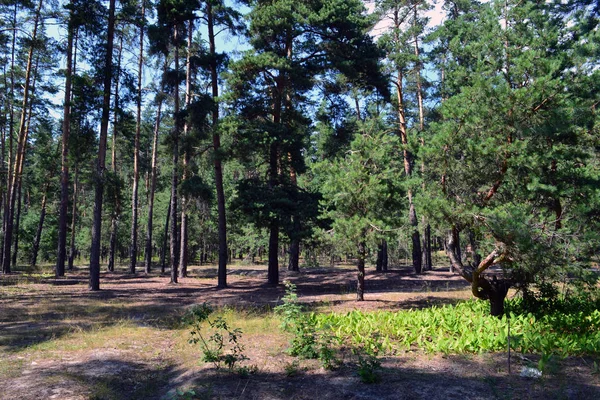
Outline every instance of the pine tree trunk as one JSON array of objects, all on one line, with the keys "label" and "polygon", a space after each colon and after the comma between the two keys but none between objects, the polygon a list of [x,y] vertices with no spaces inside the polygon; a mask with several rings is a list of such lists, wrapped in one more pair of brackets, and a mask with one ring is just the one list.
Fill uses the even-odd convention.
[{"label": "pine tree trunk", "polygon": [[167,211],[165,226],[163,243],[162,247],[160,265],[161,263],[161,273],[164,274],[166,266],[166,260],[167,246],[169,234],[169,228],[171,216],[171,208],[172,202],[170,199]]},{"label": "pine tree trunk", "polygon": [[[171,279],[171,283],[177,283],[178,275],[179,249],[177,215],[177,208],[178,196],[177,191],[178,185],[179,163],[179,131],[181,122],[179,115],[180,110],[179,103],[179,82],[176,82],[174,90],[174,127],[172,137],[173,154],[172,161],[173,166],[171,188],[171,208],[170,206],[171,222],[170,253]],[[179,71],[179,53],[177,45],[178,39],[178,26],[174,28],[173,41],[175,49],[174,51],[175,71]]]},{"label": "pine tree trunk", "polygon": [[357,301],[364,301],[365,281],[365,266],[366,246],[365,242],[360,242],[358,246],[357,263],[357,267],[358,271],[357,276]]},{"label": "pine tree trunk", "polygon": [[[218,288],[223,288],[227,287],[227,231],[226,218],[225,197],[224,193],[222,165],[220,150],[221,146],[219,132],[216,128],[219,120],[219,111],[218,106],[215,106],[212,112],[213,140],[215,182],[217,198],[219,251],[218,258]],[[209,43],[209,53],[212,57],[210,64],[212,94],[213,100],[217,99],[219,94],[217,62],[214,57],[216,54],[216,49],[214,27],[214,19],[212,5],[210,2],[206,2],[207,12],[206,11]]]},{"label": "pine tree trunk", "polygon": [[68,260],[68,269],[69,271],[73,270],[75,253],[75,238],[77,215],[78,187],[78,167],[76,163],[74,172],[73,195],[73,203],[72,214],[71,227],[70,248]]},{"label": "pine tree trunk", "polygon": [[129,257],[130,259],[130,273],[135,274],[137,265],[138,251],[138,205],[139,167],[139,155],[140,145],[141,123],[142,93],[142,80],[144,55],[143,51],[144,39],[145,7],[144,0],[141,0],[141,11],[139,55],[138,62],[138,87],[136,103],[137,108],[136,117],[136,127],[134,143],[134,168],[132,194],[132,217],[130,241],[131,240]]},{"label": "pine tree trunk", "polygon": [[376,265],[376,272],[382,272],[383,270],[383,240],[378,246],[377,256]]},{"label": "pine tree trunk", "polygon": [[[119,120],[119,80],[121,72],[121,62],[123,46],[123,37],[121,35],[118,50],[116,72],[117,70],[117,76],[115,81],[113,126],[111,164],[112,172],[116,178],[117,175],[117,165],[116,161],[117,157],[117,143]],[[117,240],[119,220],[121,212],[120,199],[118,189],[113,192],[114,198],[113,202],[114,208],[111,218],[111,224],[109,246],[108,271],[113,272],[115,268],[115,257],[117,245]]]},{"label": "pine tree trunk", "polygon": [[[278,252],[279,240],[279,224],[278,217],[274,216],[269,225],[269,238],[268,261],[268,283],[271,285],[275,285],[279,284]],[[273,143],[270,149],[270,181],[269,185],[271,189],[275,188],[277,186],[278,164],[278,154],[277,145]]]},{"label": "pine tree trunk", "polygon": [[29,98],[29,94],[32,71],[34,44],[37,37],[37,32],[43,0],[40,0],[36,11],[33,31],[31,36],[33,40],[28,53],[22,105],[16,156],[14,162],[13,173],[8,195],[9,200],[6,215],[6,224],[2,263],[4,273],[11,273],[11,247],[13,238],[14,218],[16,200],[18,189],[18,185],[22,171],[23,161],[28,134],[27,124],[26,123]]},{"label": "pine tree trunk", "polygon": [[[6,183],[6,196],[3,197],[3,208],[2,231],[5,238],[7,231],[8,213],[10,192],[12,179],[13,152],[14,122],[15,74],[16,37],[17,33],[17,18],[19,2],[15,2],[14,5],[13,17],[11,26],[12,30],[11,57],[10,78],[9,113],[9,132],[8,137],[9,139]],[[4,254],[5,250],[4,246],[5,240],[1,240],[0,263],[2,266],[3,273],[11,273],[10,265],[4,265]],[[4,156],[4,148],[3,153]]]},{"label": "pine tree trunk", "polygon": [[[161,120],[162,96],[158,103],[156,119],[154,131],[152,150],[151,173],[150,187],[148,205],[148,218],[146,235],[145,266],[145,272],[149,274],[151,270],[152,250],[153,220],[154,204],[157,175],[157,162],[158,142]],[[162,271],[164,274],[164,263],[161,264]]]},{"label": "pine tree trunk", "polygon": [[38,226],[32,247],[32,251],[31,255],[30,262],[31,267],[35,267],[37,263],[37,260],[43,227],[46,214],[46,209],[47,195],[48,183],[44,187],[43,195],[42,199],[40,217],[39,221]]},{"label": "pine tree trunk", "polygon": [[[15,219],[15,230],[14,234],[15,238],[14,243],[14,249],[12,255],[12,265],[16,266],[18,258],[19,238],[20,224],[22,205],[22,187],[21,183],[22,179],[20,176],[17,191],[17,207]],[[21,170],[23,168],[21,165]]]},{"label": "pine tree trunk", "polygon": [[[179,277],[187,277],[188,251],[188,216],[187,212],[188,204],[188,200],[187,196],[183,195],[181,197],[181,212],[180,245],[180,255],[179,266],[180,270]],[[194,26],[191,19],[188,24],[187,50],[186,67],[186,83],[185,106],[187,110],[191,102],[191,83],[192,79],[191,58],[192,38]],[[189,178],[189,172],[190,153],[188,148],[186,148],[183,157],[183,175],[182,180],[184,181]],[[183,134],[185,138],[189,133],[189,123],[185,122]]]},{"label": "pine tree trunk", "polygon": [[426,269],[428,270],[432,270],[433,266],[432,262],[432,258],[431,235],[431,228],[429,224],[427,224],[425,228],[424,240],[425,246],[424,245],[425,261]]},{"label": "pine tree trunk", "polygon": [[[67,222],[69,187],[69,162],[68,158],[69,152],[69,142],[71,118],[70,119],[71,99],[73,48],[74,31],[73,26],[73,11],[71,8],[70,12],[67,33],[67,46],[65,80],[65,92],[63,106],[62,143],[61,164],[61,186],[58,227],[58,241],[56,271],[56,275],[60,276],[64,275],[64,267],[66,255]],[[73,264],[69,264],[70,270]]]},{"label": "pine tree trunk", "polygon": [[[299,271],[299,266],[300,244],[300,240],[296,238],[292,238],[291,240],[289,252],[289,261],[288,270],[293,271]],[[296,228],[300,230],[299,222],[296,221],[297,216],[295,216],[294,225],[294,230],[297,232]]]},{"label": "pine tree trunk", "polygon": [[115,0],[110,0],[109,11],[107,43],[105,65],[103,103],[99,144],[98,156],[95,174],[95,192],[93,217],[92,236],[90,255],[90,281],[89,286],[90,290],[95,291],[100,290],[100,269],[101,235],[103,196],[105,173],[105,163],[110,107],[110,97],[112,74],[112,62],[114,31],[115,17]]}]

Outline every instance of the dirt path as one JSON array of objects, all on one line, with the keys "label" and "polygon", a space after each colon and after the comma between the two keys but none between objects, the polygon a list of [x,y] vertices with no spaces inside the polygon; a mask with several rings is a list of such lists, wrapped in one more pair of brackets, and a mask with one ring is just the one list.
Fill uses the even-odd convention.
[{"label": "dirt path", "polygon": [[[199,354],[187,344],[187,330],[179,324],[182,313],[188,306],[204,302],[241,309],[260,311],[275,306],[284,294],[284,286],[272,287],[266,285],[266,270],[260,266],[230,267],[228,289],[215,290],[215,268],[192,268],[190,277],[175,285],[168,284],[168,277],[103,273],[100,292],[92,293],[87,290],[86,271],[77,271],[62,280],[29,278],[17,275],[0,277],[0,399],[157,399],[174,397],[176,389],[195,388],[197,395],[189,398],[226,399],[435,399],[554,398],[600,399],[600,383],[598,375],[594,375],[592,359],[560,360],[559,373],[536,380],[521,378],[515,373],[525,361],[517,359],[511,376],[507,374],[505,356],[501,354],[442,357],[413,353],[383,359],[381,384],[363,385],[350,363],[333,372],[323,370],[315,361],[306,360],[298,361],[284,353],[287,338],[278,331],[274,321],[256,318],[258,326],[248,325],[246,352],[257,372],[245,377],[216,372],[208,364],[198,365]],[[338,311],[418,308],[438,304],[450,304],[469,297],[468,285],[459,278],[441,269],[416,277],[409,268],[396,269],[387,274],[368,274],[366,302],[354,301],[355,273],[352,268],[308,269],[299,273],[282,272],[282,280],[289,279],[297,285],[300,300],[315,310]]]}]

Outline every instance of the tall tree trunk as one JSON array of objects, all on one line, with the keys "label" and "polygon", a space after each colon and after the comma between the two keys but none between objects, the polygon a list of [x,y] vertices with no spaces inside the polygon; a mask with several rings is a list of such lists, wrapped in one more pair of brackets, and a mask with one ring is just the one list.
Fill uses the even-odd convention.
[{"label": "tall tree trunk", "polygon": [[[12,256],[12,264],[17,265],[18,256],[19,240],[20,226],[22,203],[22,174],[24,166],[24,162],[27,151],[27,139],[24,144],[23,153],[23,157],[21,157],[19,168],[20,172],[17,185],[17,212],[15,220],[15,231],[14,250]],[[33,108],[33,97],[35,92],[37,77],[38,76],[34,73],[30,96],[31,100],[29,101],[26,126],[26,132],[30,132],[31,120]],[[40,56],[38,52],[33,70],[37,72]]]},{"label": "tall tree trunk", "polygon": [[[181,216],[180,239],[180,254],[179,266],[180,270],[179,277],[187,277],[188,251],[188,213],[187,215],[188,199],[186,195],[181,195]],[[187,48],[186,69],[186,83],[185,106],[187,110],[191,102],[191,85],[192,77],[191,60],[192,40],[194,25],[191,19],[188,24]],[[189,178],[189,172],[190,152],[186,146],[183,157],[183,175],[182,180],[184,181]],[[189,134],[189,123],[185,122],[183,132],[184,137]]]},{"label": "tall tree trunk", "polygon": [[100,263],[101,241],[102,210],[105,173],[105,163],[110,107],[110,96],[112,76],[112,62],[115,16],[115,4],[116,0],[110,0],[109,9],[108,30],[106,54],[104,84],[103,103],[99,144],[98,157],[95,174],[95,196],[93,218],[91,250],[90,253],[90,281],[89,286],[90,290],[95,291],[100,290]]},{"label": "tall tree trunk", "polygon": [[[15,113],[14,109],[15,87],[15,64],[16,46],[17,24],[17,19],[19,2],[15,2],[14,6],[12,22],[11,26],[12,30],[11,57],[10,80],[9,113],[9,128],[8,141],[9,139],[8,152],[7,172],[6,181],[6,196],[3,197],[3,220],[2,230],[5,238],[7,232],[8,214],[10,192],[11,188],[12,176],[13,155],[14,119]],[[1,244],[0,261],[4,273],[10,273],[10,265],[4,266],[4,259],[3,255],[5,250],[4,245],[5,241],[3,237]]]},{"label": "tall tree trunk", "polygon": [[[217,198],[219,251],[218,258],[218,288],[227,288],[227,235],[226,214],[221,155],[220,149],[221,147],[219,129],[218,131],[219,112],[218,103],[212,111],[212,125],[214,160],[215,182]],[[209,52],[211,56],[210,69],[211,78],[212,96],[215,102],[219,95],[217,62],[215,57],[216,55],[216,49],[214,27],[214,18],[211,2],[207,2],[207,24],[209,43]]]},{"label": "tall tree trunk", "polygon": [[[178,196],[177,192],[179,169],[179,135],[181,122],[179,114],[180,110],[179,103],[179,81],[174,86],[174,128],[172,132],[172,143],[173,149],[172,164],[173,166],[171,188],[171,205],[170,209],[171,219],[171,228],[170,247],[171,283],[177,283],[178,275],[179,249],[177,215],[177,206]],[[178,27],[176,26],[173,34],[175,71],[179,72],[179,53],[177,45],[178,39]]]},{"label": "tall tree trunk", "polygon": [[5,235],[4,239],[3,258],[2,262],[4,273],[11,273],[11,247],[13,236],[14,213],[19,181],[22,172],[23,160],[28,135],[28,131],[26,122],[29,98],[29,94],[32,71],[34,44],[37,37],[37,33],[43,0],[40,0],[36,12],[34,19],[34,26],[32,34],[32,43],[29,49],[27,62],[22,105],[16,156],[14,161],[13,174],[8,195],[9,200],[8,204]]},{"label": "tall tree trunk", "polygon": [[32,247],[32,251],[31,255],[30,262],[31,267],[35,267],[37,263],[37,260],[43,227],[46,214],[47,193],[48,187],[48,182],[44,186],[41,208],[40,217],[39,221],[38,226]]},{"label": "tall tree trunk", "polygon": [[78,168],[77,164],[75,164],[73,188],[73,197],[72,216],[71,225],[70,248],[68,262],[68,270],[70,271],[73,269],[75,253],[75,237],[77,214],[78,186]]},{"label": "tall tree trunk", "polygon": [[62,144],[61,163],[61,187],[58,228],[58,241],[56,271],[56,276],[63,276],[65,267],[66,251],[67,222],[69,187],[69,162],[68,158],[69,152],[69,142],[71,118],[70,119],[71,101],[71,93],[73,65],[73,43],[74,39],[73,16],[73,10],[71,7],[67,31],[67,46],[65,80],[65,92],[63,104]]},{"label": "tall tree trunk", "polygon": [[167,243],[168,241],[169,227],[171,216],[171,210],[172,202],[170,199],[167,211],[165,226],[163,243],[162,247],[160,265],[161,263],[161,273],[163,274],[165,273],[166,263]]},{"label": "tall tree trunk", "polygon": [[14,242],[14,249],[12,253],[12,265],[15,266],[17,265],[18,256],[19,240],[20,223],[22,206],[22,179],[20,176],[17,188],[17,207],[15,219]]},{"label": "tall tree trunk", "polygon": [[[117,76],[115,82],[113,124],[111,164],[111,169],[116,180],[117,174],[117,144],[119,120],[119,83],[121,71],[121,62],[123,46],[123,36],[121,36],[117,56],[117,68],[116,66]],[[114,196],[113,201],[114,210],[111,216],[111,224],[109,246],[108,271],[114,271],[115,267],[115,256],[117,244],[117,240],[119,220],[121,212],[120,198],[119,190],[114,190],[113,195]]]},{"label": "tall tree trunk", "polygon": [[357,275],[357,301],[364,301],[365,281],[365,266],[366,250],[366,246],[365,242],[361,242],[358,244],[357,265],[358,270]]},{"label": "tall tree trunk", "polygon": [[[157,160],[158,142],[161,120],[162,96],[160,94],[157,108],[157,112],[154,130],[152,150],[151,175],[148,205],[148,218],[146,235],[145,254],[145,272],[149,274],[151,270],[152,250],[153,218],[155,193],[156,189],[157,171]],[[164,274],[164,262],[160,264]],[[165,234],[165,237],[168,230],[168,227]]]},{"label": "tall tree trunk", "polygon": [[132,219],[130,241],[131,239],[129,259],[130,257],[130,273],[134,274],[136,271],[137,260],[138,256],[137,252],[138,246],[138,196],[139,174],[139,155],[140,145],[141,123],[142,93],[142,83],[144,52],[144,35],[145,13],[145,7],[144,0],[141,0],[141,17],[139,39],[138,78],[138,83],[136,103],[137,108],[136,117],[136,127],[134,145],[134,166],[132,194]]}]

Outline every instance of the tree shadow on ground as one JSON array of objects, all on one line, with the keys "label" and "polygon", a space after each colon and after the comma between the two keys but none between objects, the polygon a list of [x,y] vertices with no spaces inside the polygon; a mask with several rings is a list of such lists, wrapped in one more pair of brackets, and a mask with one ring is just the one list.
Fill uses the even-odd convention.
[{"label": "tree shadow on ground", "polygon": [[[111,273],[103,272],[101,278],[101,291],[91,292],[87,290],[87,270],[81,269],[68,273],[66,278],[47,279],[45,283],[31,283],[1,288],[0,305],[3,311],[0,317],[0,347],[12,352],[18,351],[26,347],[66,336],[73,332],[87,331],[96,328],[105,328],[125,321],[141,326],[150,326],[161,329],[170,329],[176,327],[188,306],[205,302],[209,302],[216,306],[231,306],[235,308],[270,309],[279,304],[285,293],[284,285],[271,286],[266,283],[266,271],[262,270],[258,276],[231,275],[228,289],[217,289],[214,283],[195,278],[195,274],[210,267],[190,268],[191,277],[182,279],[180,284],[173,285],[168,283],[168,278],[155,274],[130,274],[123,268]],[[332,304],[349,309],[377,304],[374,308],[402,309],[407,308],[422,308],[433,305],[452,304],[457,301],[442,293],[438,296],[428,296],[423,299],[404,299],[401,303],[382,299],[375,303],[365,302],[361,305],[344,297],[353,292],[355,273],[352,269],[336,268],[306,269],[298,274],[282,270],[282,279],[289,279],[297,284],[300,301],[306,298],[312,308]],[[367,300],[372,295],[386,293],[415,293],[458,290],[465,284],[460,280],[445,280],[447,276],[439,273],[430,275],[424,278],[406,267],[383,274],[372,274],[367,277]],[[76,282],[76,284],[62,285],[57,282]]]},{"label": "tree shadow on ground", "polygon": [[445,366],[426,368],[411,366],[405,366],[397,359],[383,360],[383,367],[376,372],[379,378],[378,383],[366,384],[360,380],[357,366],[347,365],[335,371],[313,370],[306,371],[301,369],[284,373],[258,373],[242,377],[238,375],[206,370],[196,373],[194,378],[185,384],[185,388],[196,393],[195,399],[281,399],[310,400],[315,399],[396,400],[497,399],[544,399],[557,398],[580,399],[600,399],[600,387],[584,381],[571,379],[568,375],[551,376],[536,380],[521,377],[517,374],[486,372],[489,367],[479,362],[465,360],[460,368],[453,370]]},{"label": "tree shadow on ground", "polygon": [[[24,371],[21,377],[12,380],[10,386],[3,388],[3,394],[0,399],[7,399],[34,400],[55,398],[60,399],[79,398],[110,400],[108,399],[148,400],[165,398],[170,386],[169,382],[183,372],[171,366],[128,361],[117,358],[105,357],[100,354],[89,360],[76,360],[60,364],[36,365]],[[35,379],[29,378],[35,375]]]}]

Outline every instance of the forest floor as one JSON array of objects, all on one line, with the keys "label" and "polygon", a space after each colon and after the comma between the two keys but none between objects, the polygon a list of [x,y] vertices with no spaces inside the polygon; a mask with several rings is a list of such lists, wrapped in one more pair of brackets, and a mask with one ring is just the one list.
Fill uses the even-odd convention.
[{"label": "forest floor", "polygon": [[[600,399],[600,376],[592,358],[575,357],[559,360],[550,373],[537,380],[519,376],[522,365],[538,360],[535,355],[513,356],[512,374],[508,374],[506,354],[429,355],[415,350],[382,360],[381,382],[369,385],[362,383],[350,362],[335,371],[325,371],[315,360],[298,360],[285,353],[289,337],[278,328],[279,322],[271,311],[284,295],[284,286],[272,287],[266,285],[266,267],[233,265],[229,267],[228,289],[216,290],[216,270],[214,266],[192,267],[188,276],[173,286],[167,276],[126,273],[124,268],[113,273],[102,272],[100,292],[87,291],[87,271],[82,268],[68,273],[64,279],[55,279],[47,275],[18,273],[0,277],[0,400],[24,399],[159,399],[182,398],[217,399],[420,399]],[[333,268],[305,268],[299,274],[281,270],[281,280],[289,279],[297,285],[299,300],[315,311],[388,310],[430,307],[470,298],[469,288],[464,281],[441,268],[417,276],[409,267],[400,267],[381,274],[367,273],[365,302],[355,302],[355,271],[350,265]],[[190,329],[181,323],[181,317],[190,306],[204,302],[229,308],[232,325],[243,328],[242,340],[248,360],[244,362],[254,372],[247,376],[218,371],[209,364],[200,363],[200,349],[188,343]]]}]

